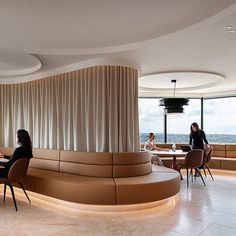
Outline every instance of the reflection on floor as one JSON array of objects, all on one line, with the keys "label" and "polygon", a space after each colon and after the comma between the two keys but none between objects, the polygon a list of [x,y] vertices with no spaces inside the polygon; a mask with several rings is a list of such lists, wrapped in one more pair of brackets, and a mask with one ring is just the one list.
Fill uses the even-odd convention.
[{"label": "reflection on floor", "polygon": [[208,235],[212,235],[216,236],[221,235],[227,236],[236,235],[236,172],[216,171],[212,171],[215,178],[214,183],[208,176],[206,180],[207,185],[205,188],[200,179],[197,178],[196,182],[190,184],[189,190],[186,187],[186,179],[183,180],[180,194],[175,200],[164,205],[144,210],[125,212],[90,212],[61,206],[36,198],[31,195],[32,204],[30,205],[22,194],[16,192],[16,195],[19,211],[16,213],[9,190],[5,205],[0,198],[0,235],[16,236],[31,235],[55,236],[94,235],[168,235],[172,236],[179,235],[199,235],[203,236]]}]

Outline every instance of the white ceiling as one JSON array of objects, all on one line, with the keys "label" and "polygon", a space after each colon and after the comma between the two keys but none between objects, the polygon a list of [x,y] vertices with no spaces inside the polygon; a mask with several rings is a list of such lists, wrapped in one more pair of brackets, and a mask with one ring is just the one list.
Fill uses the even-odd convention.
[{"label": "white ceiling", "polygon": [[111,0],[49,0],[45,1],[39,0],[24,0],[18,1],[0,0],[0,83],[19,83],[36,79],[89,66],[104,64],[113,64],[133,66],[138,68],[140,72],[140,96],[169,96],[173,94],[173,86],[170,81],[177,78],[177,96],[191,96],[189,97],[236,95],[236,33],[229,33],[224,27],[230,25],[236,31],[236,0]]}]

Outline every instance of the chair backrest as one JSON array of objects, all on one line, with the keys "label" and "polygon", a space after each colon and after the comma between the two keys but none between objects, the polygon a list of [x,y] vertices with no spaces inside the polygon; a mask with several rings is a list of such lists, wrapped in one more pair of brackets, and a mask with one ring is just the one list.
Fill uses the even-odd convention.
[{"label": "chair backrest", "polygon": [[11,167],[10,168],[8,174],[8,178],[9,182],[13,183],[16,182],[20,181],[24,176],[26,176],[29,164],[30,158],[20,158],[19,160],[15,161]]},{"label": "chair backrest", "polygon": [[186,154],[185,159],[185,164],[186,168],[196,168],[200,166],[201,166],[203,159],[203,152],[204,154],[203,150],[199,149],[195,149],[190,151]]},{"label": "chair backrest", "polygon": [[208,163],[211,159],[213,151],[213,147],[208,147],[204,149],[204,152],[203,163]]}]

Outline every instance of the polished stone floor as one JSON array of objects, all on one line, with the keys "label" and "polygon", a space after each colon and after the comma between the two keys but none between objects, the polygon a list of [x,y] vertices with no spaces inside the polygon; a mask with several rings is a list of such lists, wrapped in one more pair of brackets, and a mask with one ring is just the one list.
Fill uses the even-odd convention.
[{"label": "polished stone floor", "polygon": [[236,236],[236,172],[213,171],[215,179],[214,183],[208,176],[206,179],[207,187],[203,186],[200,179],[197,178],[196,182],[190,184],[188,190],[186,187],[186,180],[182,180],[182,185],[180,193],[175,199],[161,206],[156,207],[144,210],[119,212],[92,212],[63,206],[43,200],[29,193],[33,204],[28,203],[23,194],[16,192],[18,203],[19,212],[15,211],[9,191],[5,204],[2,203],[2,196],[0,199],[0,235],[16,236],[38,236],[54,236],[95,235],[167,235],[172,236],[187,235],[216,236],[220,235],[227,236]]}]

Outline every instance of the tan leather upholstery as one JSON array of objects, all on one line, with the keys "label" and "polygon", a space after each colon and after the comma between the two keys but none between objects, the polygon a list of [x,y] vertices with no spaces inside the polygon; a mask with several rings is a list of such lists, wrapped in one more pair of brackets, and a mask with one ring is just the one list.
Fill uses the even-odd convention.
[{"label": "tan leather upholstery", "polygon": [[36,158],[41,159],[45,159],[59,161],[60,154],[60,150],[44,149],[33,148],[33,157]]},{"label": "tan leather upholstery", "polygon": [[31,179],[26,186],[31,190],[38,193],[64,200],[69,201],[86,204],[96,204],[107,205],[116,204],[116,190],[113,178],[98,178],[62,173],[53,172],[53,173],[46,175],[47,176],[38,175]]},{"label": "tan leather upholstery", "polygon": [[[160,200],[174,195],[179,192],[180,184],[179,172],[162,167],[157,167],[154,172],[151,172],[150,154],[148,152],[130,153],[113,153],[96,153],[90,153],[66,151],[48,150],[34,149],[34,158],[31,159],[32,163],[29,168],[26,176],[23,180],[26,189],[42,194],[68,201],[87,204],[114,205],[114,204],[141,203]],[[137,177],[126,177],[122,178],[122,176],[129,176],[131,175]],[[111,176],[120,176],[114,178]],[[91,175],[92,177],[83,175]]]},{"label": "tan leather upholstery", "polygon": [[224,144],[211,144],[211,145],[213,148],[213,155],[211,156],[216,157],[225,157],[226,153],[226,145]]},{"label": "tan leather upholstery", "polygon": [[221,162],[222,158],[218,157],[213,157],[215,158],[212,158],[209,164],[208,163],[209,168],[217,169],[221,169]]},{"label": "tan leather upholstery", "polygon": [[113,177],[132,177],[146,175],[151,173],[152,171],[152,166],[150,162],[148,163],[132,165],[125,165],[113,166]]},{"label": "tan leather upholstery", "polygon": [[226,158],[236,158],[236,145],[234,144],[226,144]]},{"label": "tan leather upholstery", "polygon": [[151,170],[150,154],[147,152],[141,152],[129,153],[126,152],[122,153],[113,153],[113,177],[131,177],[145,175],[151,173],[152,169]]},{"label": "tan leather upholstery", "polygon": [[92,165],[82,164],[70,162],[60,162],[60,172],[62,172],[80,175],[84,176],[97,177],[112,177],[112,173],[113,169],[112,165],[108,166],[109,165]]},{"label": "tan leather upholstery", "polygon": [[72,162],[88,164],[103,165],[112,165],[113,162],[112,157],[112,153],[104,152],[84,152],[66,151],[61,151],[60,157],[60,161]]},{"label": "tan leather upholstery", "polygon": [[133,152],[135,153],[127,152],[117,152],[113,153],[113,165],[119,165],[134,164],[138,164],[149,163],[151,159],[150,158],[150,154],[147,152]]},{"label": "tan leather upholstery", "polygon": [[59,171],[59,161],[43,159],[42,158],[40,159],[34,157],[31,159],[30,166],[30,167],[35,168],[44,169],[48,170]]},{"label": "tan leather upholstery", "polygon": [[225,158],[221,160],[221,168],[227,170],[236,170],[236,159],[234,158]]},{"label": "tan leather upholstery", "polygon": [[42,169],[57,171],[59,171],[59,166],[60,150],[41,149],[35,148],[33,150],[33,158],[31,159],[29,167],[37,168]]},{"label": "tan leather upholstery", "polygon": [[180,188],[180,176],[178,172],[172,173],[165,173],[156,171],[144,176],[128,178],[114,178],[117,188],[117,204],[132,204],[150,202],[165,199],[174,195],[178,193]]},{"label": "tan leather upholstery", "polygon": [[62,172],[81,175],[85,176],[96,177],[112,177],[113,170],[112,163],[113,162],[112,153],[104,153],[103,157],[103,153],[95,152],[83,152],[65,151],[61,151],[60,162],[60,172]]}]

